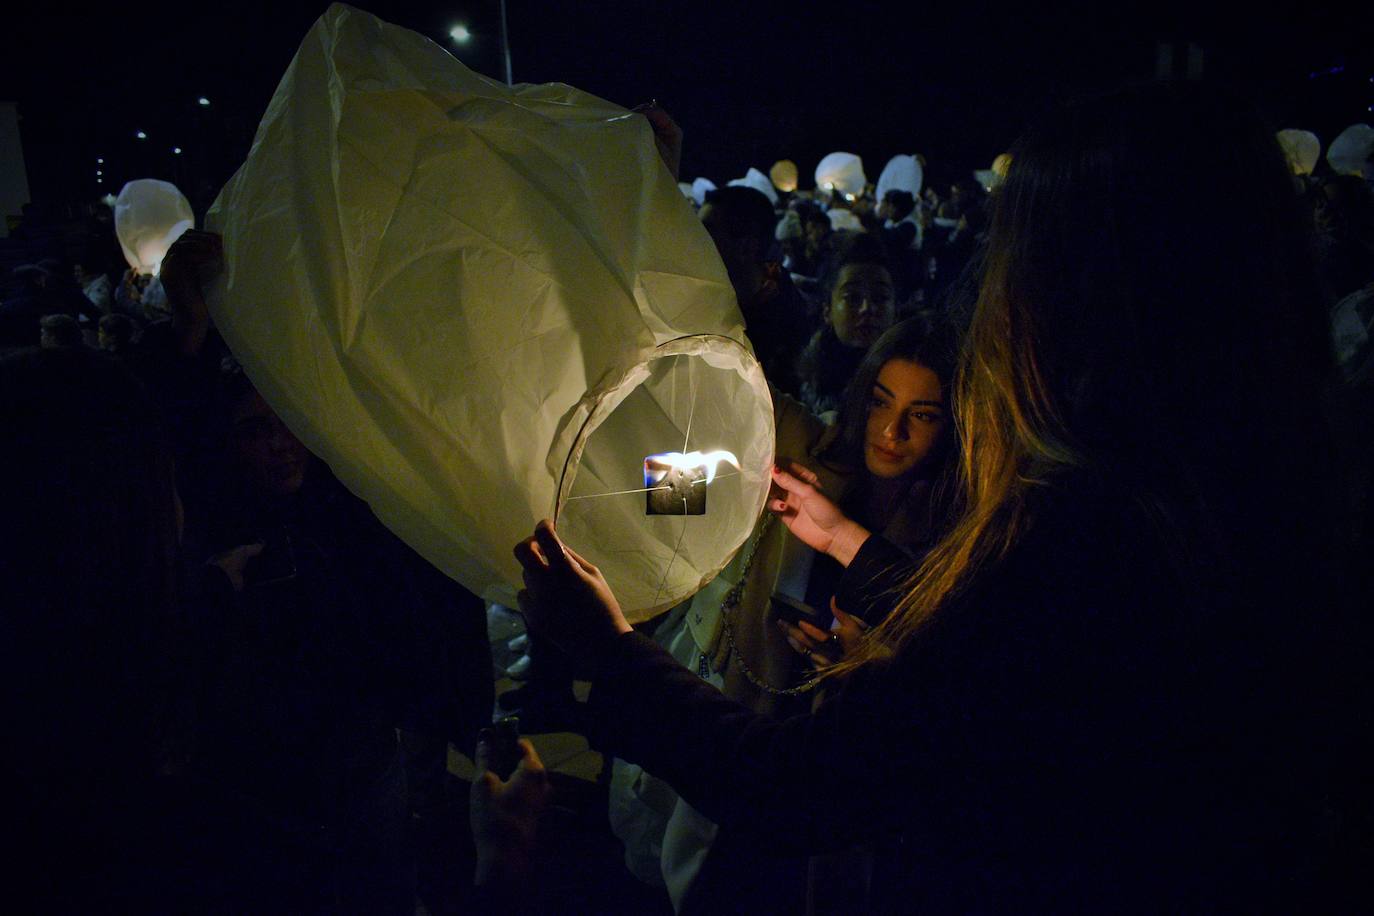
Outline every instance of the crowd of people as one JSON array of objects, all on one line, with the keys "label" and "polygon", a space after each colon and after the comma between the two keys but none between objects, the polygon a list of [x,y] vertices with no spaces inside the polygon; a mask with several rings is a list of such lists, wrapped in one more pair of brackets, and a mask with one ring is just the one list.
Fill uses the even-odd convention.
[{"label": "crowd of people", "polygon": [[[504,703],[528,722],[583,732],[606,756],[611,821],[632,872],[683,913],[1271,909],[1351,907],[1374,852],[1367,781],[1374,412],[1374,187],[1367,176],[1293,177],[1270,129],[1240,101],[1197,86],[1154,85],[1061,109],[1018,140],[1004,181],[851,194],[720,187],[699,203],[774,398],[777,464],[766,512],[733,562],[694,597],[644,625],[629,627],[607,582],[545,523],[518,546],[533,658],[526,687]],[[407,832],[443,783],[449,745],[473,759],[474,909],[524,906],[538,880],[537,821],[550,789],[528,741],[505,769],[492,759],[493,668],[485,605],[404,545],[290,432],[217,337],[200,287],[219,257],[220,239],[191,229],[172,246],[156,278],[108,272],[112,238],[92,236],[78,261],[41,260],[16,270],[0,309],[0,433],[7,462],[2,582],[6,719],[16,737],[4,783],[20,850],[14,886],[51,909],[414,913],[415,866]],[[646,112],[675,170],[681,133],[657,108]],[[573,697],[573,676],[593,682],[586,703]]]}]

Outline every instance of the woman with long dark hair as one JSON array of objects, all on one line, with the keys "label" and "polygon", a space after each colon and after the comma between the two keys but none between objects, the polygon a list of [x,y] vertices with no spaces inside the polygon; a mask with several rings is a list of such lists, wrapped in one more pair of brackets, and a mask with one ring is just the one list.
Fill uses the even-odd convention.
[{"label": "woman with long dark hair", "polygon": [[829,675],[836,689],[812,714],[779,721],[753,715],[711,691],[631,632],[599,573],[562,545],[547,522],[519,547],[532,623],[597,666],[591,700],[594,743],[658,772],[699,809],[779,850],[818,850],[863,840],[877,852],[871,908],[884,911],[1281,908],[1326,893],[1323,800],[1333,602],[1320,389],[1330,365],[1319,298],[1290,180],[1272,133],[1241,104],[1194,86],[1158,86],[1071,107],[1048,118],[1019,142],[995,211],[986,266],[957,381],[961,442],[958,517],[913,572],[889,546],[844,516],[807,478],[775,473],[782,491],[769,504],[798,536],[847,566],[839,606],[886,603],[891,611]]}]

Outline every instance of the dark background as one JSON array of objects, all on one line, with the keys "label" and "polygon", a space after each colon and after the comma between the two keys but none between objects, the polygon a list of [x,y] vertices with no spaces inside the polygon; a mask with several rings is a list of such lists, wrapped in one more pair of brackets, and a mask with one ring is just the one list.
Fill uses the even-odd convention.
[{"label": "dark background", "polygon": [[[509,0],[508,17],[515,80],[522,82],[565,82],[628,106],[657,97],[687,132],[683,177],[708,176],[719,183],[787,156],[799,164],[804,188],[820,155],[839,149],[859,153],[873,181],[889,156],[901,152],[926,154],[934,180],[943,181],[989,165],[1038,109],[1052,102],[1155,76],[1159,43],[1173,44],[1180,69],[1190,41],[1202,50],[1205,76],[1231,85],[1253,99],[1276,126],[1312,128],[1327,143],[1348,124],[1374,117],[1374,4],[1291,4],[1281,12],[1169,2],[1138,7],[1079,2],[1043,8],[1027,3],[826,3],[546,2]],[[8,13],[0,65],[0,98],[19,102],[31,194],[43,206],[71,206],[117,190],[132,177],[173,179],[203,208],[247,153],[258,119],[301,39],[326,3],[252,1],[217,5],[124,3],[93,9],[47,3]],[[434,38],[475,69],[502,78],[497,0],[373,4],[371,12]],[[461,49],[449,42],[448,29],[461,20],[475,37]]]}]

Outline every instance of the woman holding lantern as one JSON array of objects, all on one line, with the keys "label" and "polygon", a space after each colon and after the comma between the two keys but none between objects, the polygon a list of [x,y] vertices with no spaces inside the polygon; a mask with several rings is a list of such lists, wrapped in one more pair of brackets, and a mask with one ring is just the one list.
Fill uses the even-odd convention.
[{"label": "woman holding lantern", "polygon": [[522,604],[532,625],[595,667],[590,704],[593,744],[655,771],[711,819],[779,853],[823,851],[861,840],[877,850],[868,908],[884,911],[1281,908],[1334,895],[1322,800],[1342,718],[1331,714],[1338,641],[1325,473],[1312,474],[1326,436],[1316,404],[1330,362],[1316,288],[1283,158],[1269,130],[1242,105],[1191,86],[1161,86],[1093,101],[1055,114],[1023,137],[998,200],[982,284],[956,382],[961,440],[957,516],[913,573],[884,541],[847,517],[808,476],[779,471],[769,506],[797,536],[846,567],[838,604],[848,611],[884,606],[890,613],[824,674],[834,689],[813,712],[780,720],[756,714],[711,689],[628,626],[604,580],[544,523],[515,550],[527,578]]}]

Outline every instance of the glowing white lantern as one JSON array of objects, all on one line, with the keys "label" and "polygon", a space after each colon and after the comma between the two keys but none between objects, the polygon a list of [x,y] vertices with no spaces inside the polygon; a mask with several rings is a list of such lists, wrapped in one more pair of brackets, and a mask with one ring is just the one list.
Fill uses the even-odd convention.
[{"label": "glowing white lantern", "polygon": [[923,169],[914,155],[898,155],[891,158],[881,173],[875,188],[875,196],[878,201],[882,201],[888,191],[899,190],[908,192],[915,198],[919,196],[923,181]]},{"label": "glowing white lantern", "polygon": [[776,205],[778,201],[778,194],[769,178],[757,169],[750,167],[745,177],[727,182],[731,186],[741,186],[753,188],[766,196],[772,204]]},{"label": "glowing white lantern", "polygon": [[169,248],[187,229],[194,227],[194,214],[185,196],[171,183],[154,179],[141,179],[127,183],[116,199],[114,206],[115,231],[127,262],[137,273],[156,275]]},{"label": "glowing white lantern", "polygon": [[[767,495],[774,437],[770,395],[745,336],[728,276],[707,233],[658,156],[646,118],[564,85],[508,87],[470,71],[429,39],[336,4],[312,28],[275,93],[246,162],[222,191],[208,219],[224,236],[226,272],[208,292],[215,322],[256,385],[283,420],[390,528],[438,567],[487,599],[512,603],[521,578],[510,548],[542,517],[554,517],[566,541],[603,570],[632,620],[640,620],[691,595],[721,569],[752,531]],[[737,455],[739,470],[724,466],[709,482],[709,506],[702,515],[647,514],[644,469],[650,456],[718,450]]]},{"label": "glowing white lantern", "polygon": [[1310,175],[1320,158],[1321,145],[1317,136],[1309,131],[1294,129],[1278,130],[1277,139],[1295,175]]},{"label": "glowing white lantern", "polygon": [[678,185],[679,189],[685,198],[690,201],[694,199],[694,192],[692,184],[687,182],[679,182]]},{"label": "glowing white lantern", "polygon": [[1374,128],[1367,124],[1355,124],[1345,129],[1330,145],[1327,155],[1328,164],[1339,174],[1348,174],[1369,177],[1370,160],[1374,155]]},{"label": "glowing white lantern", "polygon": [[824,157],[817,166],[815,173],[816,188],[829,191],[835,191],[848,196],[856,196],[862,192],[867,182],[861,159],[855,154],[843,152],[834,152]]},{"label": "glowing white lantern", "polygon": [[717,189],[717,186],[710,180],[703,177],[699,177],[692,182],[693,193],[692,197],[698,207],[704,205],[706,197],[708,193]]},{"label": "glowing white lantern", "polygon": [[991,191],[996,185],[1000,183],[1001,179],[993,169],[983,169],[981,170],[975,170],[972,174],[985,191]]}]

